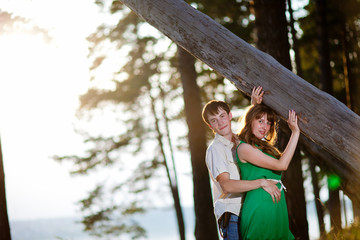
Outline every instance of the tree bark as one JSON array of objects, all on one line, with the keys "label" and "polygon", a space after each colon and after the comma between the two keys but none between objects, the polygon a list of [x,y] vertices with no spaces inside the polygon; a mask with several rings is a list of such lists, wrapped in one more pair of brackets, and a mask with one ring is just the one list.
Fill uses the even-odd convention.
[{"label": "tree bark", "polygon": [[196,82],[197,75],[194,67],[195,59],[190,54],[180,47],[178,47],[178,55],[179,67],[183,89],[186,119],[189,130],[188,135],[193,174],[195,223],[195,236],[197,240],[217,240],[218,238],[217,227],[214,215],[209,176],[205,162],[206,144],[206,132],[205,125],[202,120],[201,113],[202,109],[201,104],[201,97],[200,90]]},{"label": "tree bark", "polygon": [[0,143],[0,239],[5,240],[9,240],[11,239],[9,222],[8,218],[7,209],[6,199],[5,182],[5,177],[3,163],[2,151],[1,144],[1,140]]},{"label": "tree bark", "polygon": [[319,41],[318,45],[320,61],[321,81],[321,89],[326,92],[332,95],[333,93],[332,78],[331,74],[330,61],[328,32],[327,30],[326,7],[326,0],[316,0],[316,11],[317,29]]},{"label": "tree bark", "polygon": [[290,46],[288,39],[287,23],[285,13],[286,8],[286,4],[285,0],[275,0],[271,1],[265,0],[254,0],[255,20],[255,25],[257,34],[257,38],[256,45],[258,49],[265,52],[269,54],[274,58],[286,68],[291,70],[291,64],[289,52]]},{"label": "tree bark", "polygon": [[339,189],[335,189],[333,190],[329,188],[329,193],[328,208],[330,216],[331,227],[332,231],[334,231],[336,234],[341,228],[341,215],[340,202],[340,198]]},{"label": "tree bark", "polygon": [[[351,179],[351,186],[345,184],[345,188],[355,199],[360,199],[360,163],[357,159],[360,159],[360,135],[353,129],[360,129],[360,117],[332,96],[318,89],[294,74],[268,55],[248,44],[204,14],[198,11],[188,4],[182,1],[172,0],[120,0],[144,19],[186,50],[232,82],[241,91],[250,96],[253,87],[260,85],[265,89],[264,103],[276,110],[279,115],[286,119],[290,108],[294,107],[299,116],[300,128],[303,134],[334,156],[334,160],[328,164],[335,169],[337,174],[346,181]],[[336,168],[340,164],[344,168]]]}]

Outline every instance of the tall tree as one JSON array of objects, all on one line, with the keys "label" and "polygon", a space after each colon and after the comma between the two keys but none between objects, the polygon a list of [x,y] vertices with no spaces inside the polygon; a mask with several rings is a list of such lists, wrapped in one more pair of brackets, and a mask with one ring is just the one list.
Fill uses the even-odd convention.
[{"label": "tall tree", "polygon": [[216,224],[213,212],[213,208],[209,179],[208,171],[205,164],[206,140],[206,130],[201,117],[201,99],[200,90],[196,82],[197,76],[194,65],[195,60],[194,57],[180,47],[178,47],[179,68],[183,87],[186,120],[189,129],[188,134],[193,174],[195,218],[195,236],[197,240],[203,240],[218,239]]},{"label": "tall tree", "polygon": [[[287,24],[285,13],[286,9],[286,1],[284,0],[269,1],[263,0],[255,0],[254,2],[256,30],[258,39],[257,42],[257,47],[261,50],[268,53],[280,62],[282,65],[291,70],[291,65],[289,52],[290,48],[288,37]],[[306,206],[303,182],[300,148],[298,146],[287,171],[283,173],[284,177],[284,183],[288,186],[287,197],[286,199],[288,207],[290,228],[295,237],[301,239],[309,239],[308,231],[308,227],[306,215]],[[279,134],[279,149],[284,150],[287,144],[289,137],[289,132],[285,130],[287,125],[282,122]]]},{"label": "tall tree", "polygon": [[[25,32],[31,34],[38,34],[46,40],[48,41],[52,39],[51,38],[48,33],[46,29],[41,28],[33,24],[30,20],[20,16],[17,16],[16,14],[3,11],[0,8],[0,35],[5,34],[10,34],[19,31]],[[2,150],[1,145],[1,140],[0,143],[0,239],[7,240],[11,239],[9,222],[7,210],[7,206],[5,186],[5,175],[4,170]]]},{"label": "tall tree", "polygon": [[314,195],[314,199],[317,213],[318,222],[320,235],[321,237],[325,236],[325,231],[324,214],[323,207],[320,198],[320,194],[318,176],[316,169],[315,161],[310,155],[309,160],[309,168],[311,173],[311,177]]},{"label": "tall tree", "polygon": [[[326,232],[325,233],[324,214],[324,209],[322,206],[320,199],[320,191],[319,184],[318,175],[316,171],[316,162],[310,154],[307,156],[309,159],[308,163],[310,171],[313,189],[314,199],[317,212],[318,223],[319,227],[320,236],[324,236]],[[291,0],[287,0],[287,3],[289,15],[289,23],[291,31],[292,43],[292,48],[294,52],[295,56],[295,64],[296,72],[298,76],[303,77],[302,63],[299,50],[299,45],[298,41],[297,32],[295,28],[295,22],[292,5]]]},{"label": "tall tree", "polygon": [[[142,213],[148,209],[154,207],[153,201],[166,201],[168,195],[172,196],[177,216],[180,239],[185,239],[185,227],[175,174],[168,165],[168,158],[166,152],[170,148],[171,140],[164,141],[165,137],[169,137],[168,128],[169,118],[164,107],[160,110],[163,104],[178,98],[179,94],[175,91],[169,93],[171,89],[177,89],[180,85],[175,74],[176,70],[170,64],[176,52],[173,44],[151,28],[133,13],[124,8],[122,4],[118,2],[99,1],[107,12],[110,6],[110,12],[119,17],[115,23],[105,23],[99,27],[98,31],[90,36],[91,50],[90,58],[93,62],[92,71],[96,83],[96,73],[100,67],[107,66],[110,58],[112,63],[116,61],[113,76],[109,81],[112,87],[105,87],[94,84],[80,99],[81,105],[79,111],[79,116],[91,116],[92,112],[101,109],[108,115],[107,109],[113,108],[115,118],[119,119],[118,125],[123,126],[112,130],[111,134],[102,133],[96,136],[90,132],[84,141],[92,145],[84,156],[67,156],[55,157],[60,160],[66,159],[74,161],[74,174],[86,174],[102,166],[107,167],[119,166],[122,177],[128,175],[129,179],[113,181],[113,185],[99,183],[86,199],[81,200],[82,211],[88,215],[82,220],[86,230],[98,236],[109,234],[118,235],[127,233],[136,239],[146,234],[142,226],[129,220],[132,215]],[[147,194],[151,191],[156,191],[150,182],[156,178],[160,181],[166,177],[170,188],[162,198],[153,199],[162,194]],[[131,175],[121,170],[125,164],[121,159],[129,154],[134,163],[129,167],[135,167]],[[182,114],[181,109],[172,108],[172,119]],[[124,195],[129,196],[122,201],[108,201],[109,198],[120,199],[117,195]],[[125,57],[120,57],[123,51],[127,53]],[[113,59],[112,53],[117,54]],[[144,155],[145,150],[149,153]],[[127,62],[122,61],[126,58]]]},{"label": "tall tree", "polygon": [[321,89],[326,92],[332,95],[333,93],[333,88],[332,84],[333,84],[331,73],[330,63],[329,42],[327,25],[326,0],[316,0],[316,8],[317,12],[316,16],[317,22],[317,29],[319,41],[318,50],[319,48],[320,65]]},{"label": "tall tree", "polygon": [[[6,200],[5,181],[5,177],[3,164],[3,160],[1,144],[1,139],[0,141],[0,238],[5,240],[9,240],[11,239],[9,222],[8,217]],[[0,19],[2,20],[0,24],[0,33],[2,33],[8,29],[5,28],[11,28],[13,21],[11,16],[12,15],[6,12],[2,12],[0,9]]]},{"label": "tall tree", "polygon": [[[157,133],[157,137],[160,150],[163,159],[163,163],[166,169],[169,184],[174,202],[174,206],[177,218],[177,222],[180,240],[186,240],[185,233],[185,227],[182,208],[179,195],[177,178],[176,175],[176,171],[175,166],[173,166],[173,171],[171,171],[168,162],[164,147],[162,130],[161,132],[160,127],[160,121],[157,115],[158,115],[156,108],[156,102],[154,97],[150,93],[152,113],[154,117],[156,131]],[[168,126],[166,129],[169,140],[170,142],[169,131],[168,133]],[[164,112],[164,116],[166,116],[165,106],[163,106]],[[171,150],[172,148],[171,144],[170,146]],[[174,160],[172,164],[174,165]]]},{"label": "tall tree", "polygon": [[[199,88],[195,89],[197,74],[194,67],[195,62],[190,55],[185,56],[186,52],[182,53],[179,51],[176,68],[180,69],[180,78],[176,77],[172,67],[175,61],[171,56],[164,60],[164,56],[154,57],[157,53],[151,52],[152,46],[156,45],[155,37],[143,36],[142,26],[146,25],[132,14],[124,13],[124,20],[120,20],[116,27],[111,29],[105,26],[101,27],[99,32],[90,37],[95,49],[101,41],[112,41],[117,43],[119,48],[125,45],[132,45],[134,50],[130,51],[128,64],[117,72],[127,73],[129,78],[119,79],[117,73],[114,79],[117,88],[113,91],[92,88],[81,99],[83,109],[94,109],[103,104],[110,101],[123,105],[127,105],[129,109],[128,113],[139,110],[138,101],[128,99],[136,99],[158,91],[156,87],[143,91],[147,81],[153,83],[153,79],[160,75],[160,68],[171,76],[168,82],[161,83],[176,92],[181,92],[176,80],[181,79],[182,83],[186,119],[189,126],[188,138],[193,170],[194,190],[194,200],[196,220],[195,234],[197,238],[204,239],[218,238],[216,223],[212,210],[211,193],[208,172],[205,166],[206,131],[200,115],[194,115],[195,112],[201,113],[201,92]],[[62,157],[58,159],[66,158],[73,159],[77,165],[87,166],[77,172],[87,172],[94,166],[100,165],[97,152],[108,155],[111,151],[116,151],[117,145],[116,137],[122,140],[123,136],[115,136],[109,139],[97,138],[89,138],[87,142],[93,142],[97,146],[104,142],[114,142],[112,147],[102,150],[97,147],[92,149],[90,157]],[[89,231],[96,231],[96,225],[110,218],[111,211],[104,211],[108,209],[117,209],[113,206],[106,207],[102,206],[100,211],[90,213],[84,223]],[[94,70],[103,64],[108,58],[93,51],[94,63]],[[111,12],[116,13],[123,8],[119,2],[113,2],[111,6]],[[89,198],[82,200],[83,208],[86,212],[91,209],[91,204],[87,205]],[[101,195],[91,196],[100,191],[95,190],[88,196],[98,200]],[[128,139],[119,148],[132,144]],[[141,120],[135,116],[134,123],[140,124]],[[128,29],[138,33],[138,36],[133,36]],[[171,55],[172,50],[170,45],[168,51],[165,55]],[[170,71],[166,70],[166,65],[171,66]],[[160,96],[153,96],[154,102]],[[130,127],[132,132],[137,127]],[[179,115],[183,113],[179,107]],[[109,165],[114,163],[111,158]],[[159,66],[156,71],[153,66]],[[176,194],[172,194],[176,201]],[[151,62],[149,56],[154,58]],[[170,61],[169,65],[164,61]],[[146,138],[143,134],[140,138]],[[139,232],[140,228],[134,228]],[[214,92],[217,92],[216,85]],[[158,136],[160,131],[157,128]],[[158,167],[159,164],[152,164]],[[107,1],[103,1],[105,6]],[[97,217],[101,215],[106,217]],[[143,109],[147,108],[143,105]],[[140,207],[138,211],[142,211]]]},{"label": "tall tree", "polygon": [[5,183],[5,179],[3,163],[2,151],[1,144],[1,139],[0,142],[0,239],[6,240],[10,240],[11,239],[9,222],[8,218],[7,209],[6,198]]},{"label": "tall tree", "polygon": [[[319,41],[320,72],[321,80],[321,88],[326,92],[333,95],[333,81],[331,72],[330,61],[329,45],[327,17],[327,9],[325,0],[316,0],[317,20],[317,29]],[[341,214],[340,203],[339,188],[333,188],[329,186],[329,198],[328,205],[331,222],[331,226],[333,227],[336,232],[341,228]]]}]

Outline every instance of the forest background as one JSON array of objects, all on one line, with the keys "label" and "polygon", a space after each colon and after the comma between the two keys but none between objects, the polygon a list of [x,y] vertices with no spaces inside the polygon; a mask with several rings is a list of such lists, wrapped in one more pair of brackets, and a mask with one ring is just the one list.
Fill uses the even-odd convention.
[{"label": "forest background", "polygon": [[[145,236],[145,227],[128,220],[153,208],[175,205],[179,238],[185,239],[185,228],[182,206],[194,205],[195,239],[218,239],[217,230],[213,217],[208,175],[203,161],[206,147],[213,135],[200,120],[201,105],[214,98],[227,101],[232,107],[237,116],[241,116],[241,109],[249,104],[248,97],[242,94],[226,79],[201,62],[195,59],[138,17],[118,1],[96,1],[104,21],[96,20],[93,26],[99,25],[81,46],[85,54],[84,46],[89,46],[90,82],[83,81],[74,127],[78,144],[61,151],[60,146],[69,144],[69,139],[61,139],[61,127],[53,125],[47,128],[60,142],[51,142],[48,161],[57,160],[69,168],[75,179],[85,176],[81,186],[89,192],[87,196],[78,196],[85,229],[95,235],[99,236],[124,234],[136,238]],[[226,1],[190,1],[191,5],[214,19],[247,42],[270,54],[284,65],[312,84],[333,95],[358,113],[359,109],[358,85],[359,71],[358,57],[359,3],[351,0],[340,3],[332,1]],[[341,189],[341,181],[332,170],[322,165],[299,148],[295,167],[289,171],[296,179],[285,184],[300,195],[287,195],[292,232],[301,239],[309,239],[305,203],[315,199],[317,209],[319,233],[323,235],[331,229],[336,233],[343,228],[353,227],[358,215],[356,204],[345,204],[348,199]],[[51,44],[51,34],[56,31],[46,30],[46,22],[34,24],[15,11],[11,16],[2,10],[2,36],[8,37],[21,31],[25,34],[31,34],[44,45]],[[44,102],[52,98],[51,92],[31,104],[43,106],[41,110],[25,112],[27,118],[37,122],[43,111],[56,108],[61,109],[66,101],[64,97],[71,87],[59,91],[57,106],[44,106]],[[33,60],[29,57],[26,62],[19,62],[24,56],[23,41],[16,42],[10,41],[3,45],[3,53],[10,46],[15,46],[9,56],[17,52],[16,64],[23,67]],[[59,87],[55,84],[68,78],[71,84],[78,79],[73,76],[61,75],[34,85],[47,91]],[[18,83],[11,83],[11,77],[23,71],[15,67],[1,81],[2,96],[9,92],[9,83],[15,91]],[[7,148],[9,137],[15,133],[5,129],[6,123],[1,124],[5,171],[7,177]],[[54,204],[62,198],[55,187],[53,194],[32,194],[33,186],[27,186],[27,195],[33,198],[53,195],[50,201]],[[35,87],[30,80],[19,97],[22,105],[35,98],[24,99],[26,91]],[[24,107],[8,104],[10,99],[3,99],[2,109],[10,108],[10,112]],[[23,172],[19,171],[9,182],[19,182],[20,176],[31,170],[31,163]],[[78,63],[72,59],[74,54],[70,52],[66,59],[73,66],[66,72],[73,72]],[[37,65],[44,65],[53,56],[42,54]],[[52,177],[48,175],[38,175],[43,182]],[[55,74],[59,72],[55,63],[51,69]],[[13,201],[8,201],[10,218]],[[3,60],[3,66],[9,66],[9,58]],[[331,220],[326,227],[324,220],[329,215]],[[46,68],[36,68],[36,73],[44,72]],[[50,122],[55,121],[56,117],[42,119]],[[42,174],[51,172],[42,166]],[[39,52],[29,52],[31,56],[39,55]],[[82,21],[79,30],[88,23]],[[300,201],[294,208],[292,201]],[[29,139],[28,143],[19,144],[31,147]],[[29,75],[19,75],[24,79]],[[16,142],[22,134],[17,134]],[[39,133],[34,130],[33,137]],[[27,74],[34,69],[27,69]],[[44,127],[37,125],[37,130]],[[350,209],[351,217],[346,209]]]}]

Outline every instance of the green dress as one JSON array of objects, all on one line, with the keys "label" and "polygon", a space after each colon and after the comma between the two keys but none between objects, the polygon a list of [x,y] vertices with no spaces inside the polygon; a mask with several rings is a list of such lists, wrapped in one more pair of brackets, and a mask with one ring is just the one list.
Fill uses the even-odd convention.
[{"label": "green dress", "polygon": [[[278,240],[283,239],[285,240],[294,239],[294,237],[290,231],[289,226],[288,214],[284,191],[281,191],[281,201],[273,203],[272,199],[269,193],[268,193],[261,188],[246,192],[245,199],[242,206],[241,215],[240,229],[243,240],[249,239],[252,240]],[[274,171],[256,166],[250,163],[244,163],[240,161],[236,152],[237,162],[240,168],[241,176],[241,180],[272,179],[281,180],[281,172]],[[280,189],[282,184],[278,183]],[[241,141],[240,144],[245,142]]]}]

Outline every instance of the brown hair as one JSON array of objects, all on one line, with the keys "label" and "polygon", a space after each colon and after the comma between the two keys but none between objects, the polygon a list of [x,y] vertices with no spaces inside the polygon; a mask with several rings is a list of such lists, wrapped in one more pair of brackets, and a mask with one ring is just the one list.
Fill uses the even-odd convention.
[{"label": "brown hair", "polygon": [[222,101],[214,100],[210,100],[204,107],[202,113],[202,117],[205,123],[208,123],[206,124],[210,125],[208,118],[208,115],[216,115],[219,111],[219,109],[223,109],[225,111],[229,114],[230,110],[228,104]]},{"label": "brown hair", "polygon": [[[252,145],[254,147],[260,149],[264,152],[269,154],[277,158],[281,156],[280,152],[274,145],[277,139],[277,116],[275,112],[270,108],[265,105],[261,104],[257,104],[249,107],[246,112],[244,116],[240,119],[241,121],[241,128],[238,134],[240,140]],[[271,126],[269,131],[266,137],[265,136],[265,141],[257,138],[252,132],[251,124],[254,119],[259,119],[265,114],[267,114],[267,118],[270,123],[271,121]]]}]

